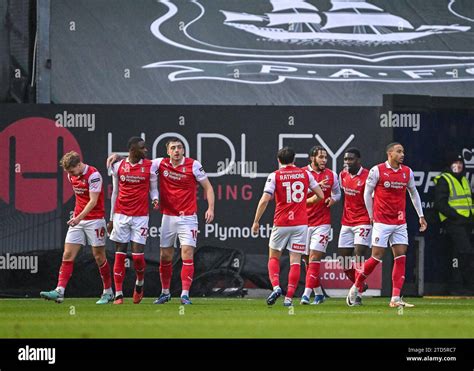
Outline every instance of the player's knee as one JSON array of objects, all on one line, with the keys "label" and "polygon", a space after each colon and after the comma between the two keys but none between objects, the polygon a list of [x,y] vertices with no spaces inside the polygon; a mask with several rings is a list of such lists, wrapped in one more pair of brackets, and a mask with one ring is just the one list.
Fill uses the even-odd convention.
[{"label": "player's knee", "polygon": [[355,255],[358,256],[364,256],[366,254],[368,247],[361,245],[357,245],[355,248]]},{"label": "player's knee", "polygon": [[320,261],[322,256],[323,255],[319,252],[317,251],[313,251],[313,249],[310,253],[310,255],[309,260],[312,261]]},{"label": "player's knee", "polygon": [[182,259],[185,260],[189,260],[193,259],[193,249],[191,248],[187,249],[183,249],[182,252]]},{"label": "player's knee", "polygon": [[64,251],[62,259],[64,261],[73,261],[74,259],[74,255],[73,253],[68,251]]},{"label": "player's knee", "polygon": [[174,253],[174,249],[172,248],[161,248],[160,251],[160,260],[163,261],[172,261]]},{"label": "player's knee", "polygon": [[122,252],[126,253],[127,251],[127,244],[118,243],[117,241],[116,246],[116,252]]},{"label": "player's knee", "polygon": [[94,249],[93,254],[95,260],[97,264],[98,265],[100,266],[105,262],[106,258],[105,251],[104,249],[98,250],[99,249]]},{"label": "player's knee", "polygon": [[382,259],[384,255],[384,251],[373,250],[372,253],[372,257],[373,257],[380,260]]}]

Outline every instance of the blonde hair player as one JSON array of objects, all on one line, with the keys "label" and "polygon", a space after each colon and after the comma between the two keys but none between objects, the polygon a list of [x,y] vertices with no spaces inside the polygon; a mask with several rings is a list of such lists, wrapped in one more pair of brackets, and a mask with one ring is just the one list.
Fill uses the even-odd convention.
[{"label": "blonde hair player", "polygon": [[96,168],[82,162],[78,153],[72,151],[65,154],[60,162],[75,193],[75,206],[72,218],[67,223],[69,227],[65,240],[64,251],[56,289],[39,293],[41,297],[48,300],[53,300],[59,303],[63,302],[67,284],[73,272],[74,261],[82,245],[90,244],[103,282],[104,292],[96,304],[106,304],[114,300],[111,284],[111,276],[110,267],[106,257],[105,245],[106,241],[106,228],[102,177]]}]

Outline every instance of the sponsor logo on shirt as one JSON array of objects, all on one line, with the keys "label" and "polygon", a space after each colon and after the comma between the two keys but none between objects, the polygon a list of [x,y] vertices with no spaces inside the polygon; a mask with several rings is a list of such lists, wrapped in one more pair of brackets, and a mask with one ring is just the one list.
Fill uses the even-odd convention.
[{"label": "sponsor logo on shirt", "polygon": [[343,187],[344,191],[347,197],[348,196],[355,196],[361,193],[361,191],[357,189],[353,189],[345,187]]},{"label": "sponsor logo on shirt", "polygon": [[184,177],[185,179],[185,175],[172,171],[164,170],[163,175],[163,176],[174,180],[178,180],[178,181],[183,179]]},{"label": "sponsor logo on shirt", "polygon": [[386,188],[401,189],[407,186],[407,183],[403,182],[399,182],[393,181],[394,182],[386,181],[384,183],[384,187]]},{"label": "sponsor logo on shirt", "polygon": [[143,176],[126,175],[121,175],[120,179],[121,179],[122,182],[133,183],[139,183],[147,179]]}]

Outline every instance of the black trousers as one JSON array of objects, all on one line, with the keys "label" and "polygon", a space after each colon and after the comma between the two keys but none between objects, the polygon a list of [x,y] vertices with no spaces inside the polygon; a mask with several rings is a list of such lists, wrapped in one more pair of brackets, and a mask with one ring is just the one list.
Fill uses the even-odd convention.
[{"label": "black trousers", "polygon": [[474,249],[471,241],[472,235],[472,225],[467,224],[459,225],[447,223],[444,227],[450,244],[449,248],[450,248],[452,259],[451,270],[450,268],[451,274],[450,285],[454,290],[461,289],[474,290]]}]

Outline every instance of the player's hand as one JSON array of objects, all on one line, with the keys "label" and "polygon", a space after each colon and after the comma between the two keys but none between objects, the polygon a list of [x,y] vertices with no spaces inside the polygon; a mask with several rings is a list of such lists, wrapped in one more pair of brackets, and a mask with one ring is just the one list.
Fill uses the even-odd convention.
[{"label": "player's hand", "polygon": [[308,204],[306,205],[312,205],[322,200],[316,195],[314,195],[312,196],[311,197],[307,199],[306,203]]},{"label": "player's hand", "polygon": [[211,223],[214,219],[214,211],[210,209],[208,209],[205,214],[205,220],[207,224]]},{"label": "player's hand", "polygon": [[107,224],[107,233],[110,235],[113,229],[113,221],[109,221]]},{"label": "player's hand", "polygon": [[329,180],[330,179],[326,178],[324,179],[317,184],[321,187],[326,184]]},{"label": "player's hand", "polygon": [[336,201],[330,197],[328,198],[324,201],[326,204],[326,205],[328,208],[332,206],[336,203]]},{"label": "player's hand", "polygon": [[70,219],[67,223],[68,225],[73,227],[79,224],[81,220],[82,219],[76,218],[78,217],[74,217]]},{"label": "player's hand", "polygon": [[112,154],[107,158],[106,167],[109,168],[112,164],[116,162],[119,157],[118,154],[112,153],[114,154]]},{"label": "player's hand", "polygon": [[428,225],[424,217],[421,217],[419,220],[420,226],[419,231],[422,232],[426,231],[426,230],[428,226]]},{"label": "player's hand", "polygon": [[152,202],[153,208],[153,210],[158,210],[159,208],[159,201],[158,199],[154,199]]},{"label": "player's hand", "polygon": [[258,222],[254,222],[251,228],[252,233],[256,235],[258,233],[259,229],[259,224]]}]

